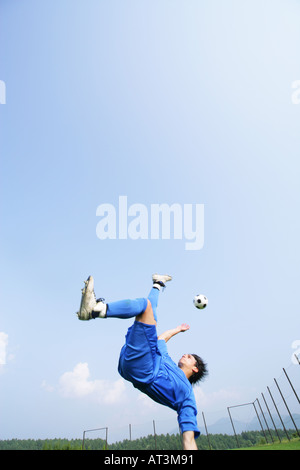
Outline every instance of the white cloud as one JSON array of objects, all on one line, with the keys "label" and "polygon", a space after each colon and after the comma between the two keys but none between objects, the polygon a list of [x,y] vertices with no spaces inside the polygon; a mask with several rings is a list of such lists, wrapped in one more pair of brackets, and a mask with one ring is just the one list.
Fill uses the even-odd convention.
[{"label": "white cloud", "polygon": [[233,402],[233,403],[240,399],[241,399],[241,394],[238,390],[234,389],[223,389],[217,390],[207,394],[203,391],[201,387],[195,387],[194,390],[195,397],[198,408],[199,409],[205,408],[209,410],[222,409],[220,408],[226,407]]},{"label": "white cloud", "polygon": [[87,363],[79,363],[74,367],[73,371],[66,372],[59,378],[59,391],[64,397],[73,398],[82,398],[87,397],[95,401],[107,404],[112,404],[119,403],[124,398],[125,386],[124,381],[120,379],[114,382],[106,380],[90,380],[90,371]]},{"label": "white cloud", "polygon": [[140,393],[137,398],[137,402],[136,403],[139,407],[139,415],[143,414],[144,415],[150,413],[148,412],[153,412],[157,410],[161,405],[158,404],[145,394],[141,393]]},{"label": "white cloud", "polygon": [[0,367],[6,364],[7,354],[8,336],[6,333],[2,332],[0,332]]}]

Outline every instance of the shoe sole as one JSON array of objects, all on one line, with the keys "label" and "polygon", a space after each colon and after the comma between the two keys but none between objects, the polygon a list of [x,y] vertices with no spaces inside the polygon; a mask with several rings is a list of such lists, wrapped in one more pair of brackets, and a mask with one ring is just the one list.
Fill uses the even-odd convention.
[{"label": "shoe sole", "polygon": [[163,275],[155,274],[152,276],[152,280],[155,282],[158,282],[159,281],[164,283],[172,280],[172,276],[168,275]]},{"label": "shoe sole", "polygon": [[78,318],[81,320],[89,320],[92,318],[91,314],[93,309],[91,305],[91,303],[95,303],[96,305],[96,300],[94,290],[94,280],[92,276],[89,276],[87,280],[85,282],[84,280],[85,286],[82,290],[82,294],[79,312],[77,312]]}]

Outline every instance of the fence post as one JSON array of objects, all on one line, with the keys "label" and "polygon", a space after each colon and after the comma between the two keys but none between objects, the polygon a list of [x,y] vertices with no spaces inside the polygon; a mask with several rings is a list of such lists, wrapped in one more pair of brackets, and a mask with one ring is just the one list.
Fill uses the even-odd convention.
[{"label": "fence post", "polygon": [[278,438],[281,443],[281,439],[276,427],[275,423],[270,412],[269,408],[263,393],[261,393],[262,396],[268,412],[273,425]]},{"label": "fence post", "polygon": [[157,446],[156,433],[155,424],[155,420],[153,420],[153,427],[154,431],[155,445],[155,450],[157,450]]},{"label": "fence post", "polygon": [[287,436],[288,440],[290,440],[290,438],[285,427],[279,412],[273,397],[270,391],[269,387],[267,387],[268,390],[272,400],[275,408],[276,410],[282,425],[285,432]]},{"label": "fence post", "polygon": [[271,438],[272,442],[274,442],[273,438],[271,433],[267,422],[261,406],[259,401],[257,397],[256,401],[257,400],[260,410],[265,422],[265,424],[267,428]]},{"label": "fence post", "polygon": [[253,406],[255,410],[257,417],[258,420],[261,428],[266,440],[266,443],[268,443],[268,441],[263,427],[257,411],[255,404],[255,402],[253,402]]},{"label": "fence post", "polygon": [[229,410],[230,408],[231,407],[227,407],[227,408],[229,415],[230,419],[233,429],[237,444],[238,448],[240,447],[239,444],[239,443],[236,433],[233,423],[233,421]]},{"label": "fence post", "polygon": [[207,429],[206,422],[203,411],[202,413],[203,419],[206,431],[208,441],[210,450],[212,450],[209,438],[208,430]]},{"label": "fence post", "polygon": [[106,432],[105,446],[105,450],[107,450],[108,444],[108,427],[101,427],[103,428],[99,428],[87,430],[86,429],[83,433],[83,439],[82,446],[82,450],[84,450],[85,436],[86,432],[91,432],[95,431],[104,430],[105,428]]},{"label": "fence post", "polygon": [[274,380],[279,391],[283,401],[285,405],[291,419],[293,423],[297,433],[300,438],[300,434],[295,422],[291,413],[285,399],[283,395],[275,378],[274,379]]},{"label": "fence post", "polygon": [[284,368],[283,369],[283,370],[286,376],[287,380],[288,380],[291,387],[299,403],[300,403],[300,400],[293,386],[291,381],[290,381],[289,377],[286,372]]}]

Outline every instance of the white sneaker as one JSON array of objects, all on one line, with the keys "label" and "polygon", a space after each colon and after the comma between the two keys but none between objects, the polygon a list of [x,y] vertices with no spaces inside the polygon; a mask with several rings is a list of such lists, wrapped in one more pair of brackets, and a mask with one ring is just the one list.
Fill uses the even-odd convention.
[{"label": "white sneaker", "polygon": [[153,274],[152,277],[153,282],[153,286],[160,289],[160,287],[165,287],[165,283],[172,280],[172,277],[169,275],[165,275]]},{"label": "white sneaker", "polygon": [[[104,318],[106,315],[106,305],[103,300],[97,301],[94,291],[94,280],[92,276],[88,276],[90,277],[84,282],[86,286],[82,290],[82,294],[80,308],[78,313],[77,311],[78,318],[81,320],[89,320],[93,318],[100,317]],[[95,315],[92,313],[95,312]]]}]

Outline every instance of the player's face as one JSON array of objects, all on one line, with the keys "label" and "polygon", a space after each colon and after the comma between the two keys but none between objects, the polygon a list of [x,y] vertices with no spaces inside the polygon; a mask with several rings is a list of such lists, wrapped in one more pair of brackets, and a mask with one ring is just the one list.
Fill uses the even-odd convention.
[{"label": "player's face", "polygon": [[193,368],[196,366],[196,361],[192,354],[184,354],[179,361],[178,366],[180,367],[185,366],[192,369]]}]

